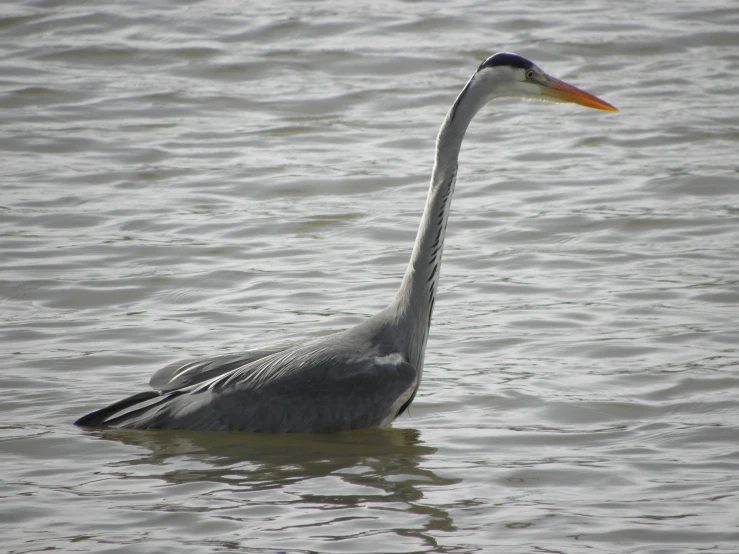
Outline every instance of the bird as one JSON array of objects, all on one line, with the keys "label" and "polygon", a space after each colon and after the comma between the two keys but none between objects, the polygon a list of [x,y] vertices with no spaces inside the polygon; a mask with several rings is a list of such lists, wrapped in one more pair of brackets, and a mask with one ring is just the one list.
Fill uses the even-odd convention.
[{"label": "bird", "polygon": [[498,52],[482,62],[456,98],[443,121],[436,140],[435,157],[428,194],[410,259],[396,295],[385,309],[353,327],[318,338],[272,347],[175,363],[158,370],[149,381],[152,389],[129,397],[79,418],[74,424],[84,427],[106,427],[130,429],[176,429],[270,433],[329,433],[374,427],[387,427],[410,407],[421,385],[425,353],[440,275],[440,266],[451,201],[457,178],[459,153],[467,128],[477,113],[493,99],[506,97],[562,103],[573,103],[603,111],[617,112],[615,107],[593,95],[548,75],[532,61],[512,53]]}]

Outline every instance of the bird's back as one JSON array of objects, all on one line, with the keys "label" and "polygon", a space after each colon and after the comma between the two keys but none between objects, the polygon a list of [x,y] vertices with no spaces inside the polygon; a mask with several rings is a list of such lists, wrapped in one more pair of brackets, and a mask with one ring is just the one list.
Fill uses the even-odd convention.
[{"label": "bird's back", "polygon": [[165,367],[152,378],[152,384],[163,390],[139,394],[79,419],[80,425],[143,429],[147,428],[284,433],[290,432],[323,433],[377,426],[392,421],[407,399],[411,398],[418,383],[418,373],[401,352],[389,352],[378,337],[379,331],[376,325],[368,323],[347,331],[274,351],[228,356]]}]

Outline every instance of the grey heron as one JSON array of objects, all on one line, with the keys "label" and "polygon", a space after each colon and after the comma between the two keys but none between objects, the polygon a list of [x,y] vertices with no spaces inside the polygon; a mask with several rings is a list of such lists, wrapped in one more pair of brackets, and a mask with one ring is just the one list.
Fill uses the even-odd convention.
[{"label": "grey heron", "polygon": [[435,159],[427,200],[409,262],[398,291],[388,307],[353,328],[308,341],[275,348],[176,363],[159,370],[150,380],[153,390],[142,392],[79,418],[76,425],[94,427],[181,429],[283,433],[325,433],[388,425],[409,407],[421,383],[426,345],[439,280],[441,259],[451,199],[455,187],[460,149],[469,124],[481,108],[494,98],[505,97],[574,103],[607,112],[618,109],[592,95],[552,77],[522,56],[498,52],[480,64],[449,110],[437,135]]}]

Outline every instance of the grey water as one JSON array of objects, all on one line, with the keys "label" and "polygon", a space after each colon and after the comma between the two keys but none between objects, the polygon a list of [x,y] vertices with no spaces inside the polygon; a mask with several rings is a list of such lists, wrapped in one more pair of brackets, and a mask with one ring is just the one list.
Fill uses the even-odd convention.
[{"label": "grey water", "polygon": [[[739,553],[739,35],[739,8],[734,1],[582,2],[231,2],[86,2],[67,0],[3,3],[0,8],[0,543],[5,552],[500,553]],[[389,429],[320,436],[94,431],[73,427],[76,417],[145,388],[152,373],[170,362],[317,336],[354,325],[388,305],[406,265],[427,190],[436,132],[455,96],[480,62],[495,51],[512,51],[620,108],[615,115],[568,105],[496,100],[473,123],[462,151],[423,383],[412,408]]]}]

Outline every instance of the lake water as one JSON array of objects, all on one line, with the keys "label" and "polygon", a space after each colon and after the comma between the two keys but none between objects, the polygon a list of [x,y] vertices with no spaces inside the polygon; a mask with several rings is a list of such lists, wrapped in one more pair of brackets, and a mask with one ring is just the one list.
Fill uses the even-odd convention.
[{"label": "lake water", "polygon": [[[83,2],[66,0],[7,3],[0,5],[0,364],[0,541],[7,552],[495,553],[739,553],[739,35],[737,2],[444,2]],[[616,115],[577,107],[506,101],[491,103],[472,124],[463,149],[422,386],[411,410],[390,429],[321,436],[89,431],[71,425],[83,413],[147,388],[151,373],[176,359],[225,353],[323,334],[358,323],[388,305],[405,268],[428,187],[436,131],[455,96],[482,59],[506,49],[621,108]]]}]

